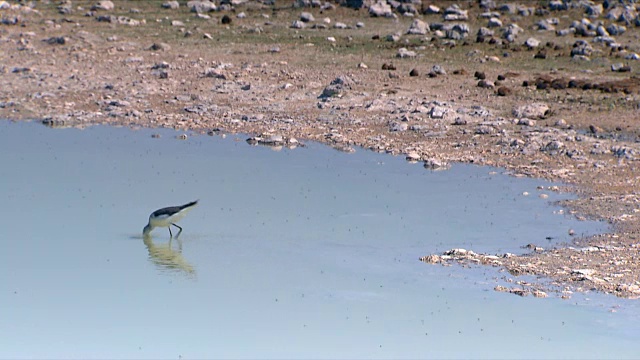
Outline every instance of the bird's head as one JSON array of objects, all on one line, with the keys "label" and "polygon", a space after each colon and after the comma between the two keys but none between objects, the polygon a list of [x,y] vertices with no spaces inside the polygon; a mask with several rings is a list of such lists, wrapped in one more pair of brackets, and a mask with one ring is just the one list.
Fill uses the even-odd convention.
[{"label": "bird's head", "polygon": [[143,236],[148,236],[150,233],[152,229],[152,226],[149,224],[147,224],[143,229]]}]

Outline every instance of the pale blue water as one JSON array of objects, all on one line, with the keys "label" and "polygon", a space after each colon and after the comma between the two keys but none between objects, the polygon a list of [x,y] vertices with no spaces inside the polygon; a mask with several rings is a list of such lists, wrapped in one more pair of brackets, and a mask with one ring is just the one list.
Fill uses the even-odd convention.
[{"label": "pale blue water", "polygon": [[[573,300],[522,298],[493,291],[494,279],[505,275],[492,268],[466,269],[428,265],[417,261],[420,256],[459,247],[488,252],[523,252],[520,246],[531,243],[549,247],[547,236],[566,241],[568,228],[586,234],[607,230],[604,224],[575,221],[548,204],[562,196],[548,191],[549,200],[539,199],[537,185],[551,185],[541,180],[509,178],[496,169],[458,165],[445,172],[431,172],[396,157],[363,151],[348,155],[319,145],[278,152],[245,144],[243,136],[215,137],[191,135],[187,141],[175,140],[176,132],[100,127],[54,130],[35,123],[11,123],[3,120],[0,124],[0,197],[3,207],[0,223],[0,284],[0,358],[10,358],[582,358],[635,358],[639,357],[640,309],[637,302],[590,294],[591,301],[577,295]],[[200,199],[200,204],[180,223],[185,232],[170,244],[167,229],[155,229],[152,239],[142,240],[141,231],[153,209]],[[151,139],[151,133],[162,133],[161,139]]]}]

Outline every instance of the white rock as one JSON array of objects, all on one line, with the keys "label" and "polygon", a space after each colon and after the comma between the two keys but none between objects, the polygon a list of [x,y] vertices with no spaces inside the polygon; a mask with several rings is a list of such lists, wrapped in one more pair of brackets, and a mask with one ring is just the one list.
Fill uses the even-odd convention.
[{"label": "white rock", "polygon": [[162,7],[168,9],[174,9],[174,10],[179,8],[179,2],[177,1],[170,1],[162,4]]},{"label": "white rock", "polygon": [[418,35],[426,35],[430,30],[428,24],[423,21],[419,19],[415,19],[412,23],[407,32],[407,34]]},{"label": "white rock", "polygon": [[370,16],[379,17],[391,17],[393,14],[391,6],[385,1],[379,1],[369,7],[369,12]]},{"label": "white rock", "polygon": [[540,45],[540,41],[532,37],[530,38],[529,38],[525,41],[525,45],[530,49],[538,47]]},{"label": "white rock", "polygon": [[294,20],[290,27],[296,29],[301,29],[305,28],[305,23],[299,20]]},{"label": "white rock", "polygon": [[513,110],[513,115],[518,118],[536,118],[543,119],[548,115],[550,110],[549,106],[543,103],[533,103],[527,105],[521,106]]},{"label": "white rock", "polygon": [[417,56],[416,52],[415,51],[411,51],[405,48],[399,48],[396,57],[401,58],[412,58]]},{"label": "white rock", "polygon": [[107,11],[115,9],[113,8],[115,7],[113,2],[108,0],[103,0],[101,1],[100,1],[91,8],[94,10],[105,10]]},{"label": "white rock", "polygon": [[307,12],[302,12],[300,15],[300,20],[303,22],[311,22],[315,21],[315,19],[313,15],[311,13]]}]

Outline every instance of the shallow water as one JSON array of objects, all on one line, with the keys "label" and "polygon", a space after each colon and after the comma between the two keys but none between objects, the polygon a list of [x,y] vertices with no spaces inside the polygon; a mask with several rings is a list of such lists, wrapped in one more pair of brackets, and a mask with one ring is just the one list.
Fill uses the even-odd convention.
[{"label": "shallow water", "polygon": [[[640,308],[636,302],[590,294],[590,300],[576,295],[573,300],[522,298],[491,290],[503,274],[492,268],[469,269],[422,264],[417,257],[458,247],[487,252],[522,252],[521,246],[530,243],[549,247],[548,237],[565,242],[570,227],[584,235],[607,230],[605,224],[576,221],[549,203],[567,196],[546,191],[550,199],[540,199],[537,185],[552,185],[542,180],[510,178],[497,169],[456,164],[450,171],[432,172],[398,158],[364,151],[348,155],[317,144],[279,152],[247,145],[241,137],[192,136],[181,142],[171,130],[137,130],[105,127],[54,130],[35,123],[0,122],[0,127],[0,197],[3,201],[0,283],[4,284],[0,297],[3,311],[0,323],[0,357],[217,358],[497,358],[637,358]],[[170,242],[167,229],[156,229],[147,240],[140,235],[150,212],[161,207],[180,204],[200,198],[200,204],[180,223],[185,232]]]}]

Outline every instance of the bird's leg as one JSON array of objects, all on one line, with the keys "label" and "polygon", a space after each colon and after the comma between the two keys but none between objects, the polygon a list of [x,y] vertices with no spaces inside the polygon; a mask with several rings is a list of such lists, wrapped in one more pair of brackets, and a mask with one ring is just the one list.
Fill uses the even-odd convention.
[{"label": "bird's leg", "polygon": [[170,234],[171,239],[173,237],[170,226],[168,227]]},{"label": "bird's leg", "polygon": [[174,223],[170,224],[174,226],[175,226],[180,229],[179,230],[179,231],[177,235],[175,236],[178,237],[181,233],[183,229],[181,229],[183,228]]}]

